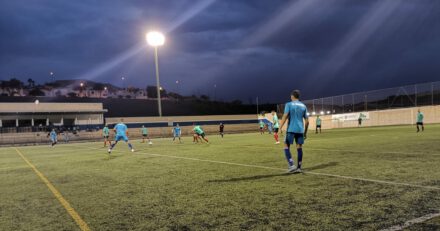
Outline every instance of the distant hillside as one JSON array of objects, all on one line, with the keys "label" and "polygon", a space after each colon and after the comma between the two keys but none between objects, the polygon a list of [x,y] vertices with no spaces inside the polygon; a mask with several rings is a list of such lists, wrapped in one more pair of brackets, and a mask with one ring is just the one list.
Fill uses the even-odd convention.
[{"label": "distant hillside", "polygon": [[[105,114],[106,117],[132,117],[153,116],[157,116],[157,100],[131,99],[117,99],[79,98],[57,97],[0,97],[0,102],[34,102],[37,98],[41,102],[102,102],[105,109],[108,109],[108,113]],[[242,114],[257,114],[256,105],[245,105],[238,102],[234,102],[230,103],[226,102],[220,102],[197,100],[186,100],[182,101],[168,100],[162,100],[162,108],[164,116],[175,116],[198,115],[219,115]],[[276,105],[272,104],[259,105],[259,111],[265,111],[276,110]]]}]

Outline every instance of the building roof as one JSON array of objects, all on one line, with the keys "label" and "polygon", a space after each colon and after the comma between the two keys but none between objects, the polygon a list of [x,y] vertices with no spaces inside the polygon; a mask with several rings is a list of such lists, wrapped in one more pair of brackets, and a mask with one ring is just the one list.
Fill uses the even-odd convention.
[{"label": "building roof", "polygon": [[0,114],[55,114],[78,113],[104,113],[108,111],[103,108],[102,103],[37,103],[39,104],[33,103],[25,103],[19,102],[9,103],[5,103],[1,102],[0,105]]}]

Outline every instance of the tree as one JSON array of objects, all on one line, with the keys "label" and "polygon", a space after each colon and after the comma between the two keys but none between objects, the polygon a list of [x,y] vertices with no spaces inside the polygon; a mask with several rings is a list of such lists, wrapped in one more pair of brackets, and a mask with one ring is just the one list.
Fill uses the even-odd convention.
[{"label": "tree", "polygon": [[13,88],[22,88],[24,84],[23,83],[23,82],[15,78],[13,78],[9,80],[10,87]]},{"label": "tree", "polygon": [[[147,94],[148,98],[157,98],[157,90],[156,86],[147,86]],[[160,93],[161,93],[161,97],[167,97],[167,91],[164,89],[162,89]]]},{"label": "tree", "polygon": [[210,97],[206,95],[201,95],[200,98],[201,99],[205,101],[209,101]]},{"label": "tree", "polygon": [[35,87],[35,81],[33,79],[29,78],[27,81],[28,83],[28,87],[31,88]]},{"label": "tree", "polygon": [[45,93],[39,88],[34,88],[30,91],[29,92],[29,96],[45,96]]},{"label": "tree", "polygon": [[66,95],[69,97],[74,97],[72,98],[77,97],[77,93],[74,92],[70,92]]}]

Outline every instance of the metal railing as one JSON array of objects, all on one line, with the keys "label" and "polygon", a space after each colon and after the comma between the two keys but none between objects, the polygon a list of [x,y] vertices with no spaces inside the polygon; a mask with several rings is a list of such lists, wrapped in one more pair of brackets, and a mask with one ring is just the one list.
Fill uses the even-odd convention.
[{"label": "metal railing", "polygon": [[[307,106],[308,110],[311,114],[336,114],[354,112],[390,109],[423,106],[436,105],[440,105],[440,81],[436,82],[433,82],[389,88],[341,95],[308,100],[301,101]],[[284,105],[279,105],[278,108],[279,112],[282,112]]]}]

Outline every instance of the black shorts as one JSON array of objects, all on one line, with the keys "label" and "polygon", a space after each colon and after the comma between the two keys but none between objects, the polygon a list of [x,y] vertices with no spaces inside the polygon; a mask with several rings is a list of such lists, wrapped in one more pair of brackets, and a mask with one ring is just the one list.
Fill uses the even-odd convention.
[{"label": "black shorts", "polygon": [[197,132],[197,135],[202,137],[203,139],[205,137],[205,133],[202,133],[198,134]]},{"label": "black shorts", "polygon": [[260,127],[260,130],[263,130],[264,128],[265,127]]},{"label": "black shorts", "polygon": [[280,128],[274,128],[274,132],[277,133],[278,133],[279,129]]},{"label": "black shorts", "polygon": [[423,122],[417,122],[416,125],[420,125],[423,126]]},{"label": "black shorts", "polygon": [[106,139],[108,139],[110,137],[108,136],[102,136]]},{"label": "black shorts", "polygon": [[142,134],[143,137],[148,137],[148,134]]},{"label": "black shorts", "polygon": [[316,125],[316,128],[321,128],[321,125]]}]

